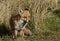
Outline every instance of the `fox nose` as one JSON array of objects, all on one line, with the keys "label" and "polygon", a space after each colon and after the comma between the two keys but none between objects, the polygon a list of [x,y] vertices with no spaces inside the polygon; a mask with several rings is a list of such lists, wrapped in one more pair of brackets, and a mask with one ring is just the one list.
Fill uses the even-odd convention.
[{"label": "fox nose", "polygon": [[31,22],[31,20],[28,21]]}]

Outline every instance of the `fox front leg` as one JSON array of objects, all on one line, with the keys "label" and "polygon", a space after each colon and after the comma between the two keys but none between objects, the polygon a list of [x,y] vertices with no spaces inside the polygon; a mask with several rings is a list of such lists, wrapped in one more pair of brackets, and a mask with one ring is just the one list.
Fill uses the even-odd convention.
[{"label": "fox front leg", "polygon": [[17,36],[17,30],[13,30],[12,33],[12,37],[14,40]]}]

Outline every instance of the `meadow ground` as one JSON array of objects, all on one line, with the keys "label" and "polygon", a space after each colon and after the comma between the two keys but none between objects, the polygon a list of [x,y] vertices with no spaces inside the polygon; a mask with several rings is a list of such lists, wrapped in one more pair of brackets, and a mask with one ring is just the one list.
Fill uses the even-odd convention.
[{"label": "meadow ground", "polygon": [[[0,0],[0,41],[60,41],[60,0]],[[14,13],[16,10],[24,9],[27,8],[28,8],[31,16],[31,20],[29,21],[32,21],[28,23],[27,28],[29,28],[33,34],[32,36],[18,37],[16,37],[18,38],[14,40],[11,38],[12,36],[10,32],[10,31],[7,30],[7,29],[9,26],[9,19],[10,15]]]}]

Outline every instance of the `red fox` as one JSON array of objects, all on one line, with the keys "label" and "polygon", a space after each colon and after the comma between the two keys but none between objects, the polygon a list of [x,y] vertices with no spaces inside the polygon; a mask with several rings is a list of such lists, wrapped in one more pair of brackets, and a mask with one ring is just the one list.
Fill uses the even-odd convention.
[{"label": "red fox", "polygon": [[19,12],[14,15],[11,16],[10,21],[10,26],[11,24],[13,38],[17,37],[17,35],[18,29],[20,32],[20,36],[21,34],[26,35],[32,35],[31,31],[30,30],[25,28],[25,27],[29,21],[30,19],[30,14],[28,10],[24,10],[23,13],[21,13]]}]

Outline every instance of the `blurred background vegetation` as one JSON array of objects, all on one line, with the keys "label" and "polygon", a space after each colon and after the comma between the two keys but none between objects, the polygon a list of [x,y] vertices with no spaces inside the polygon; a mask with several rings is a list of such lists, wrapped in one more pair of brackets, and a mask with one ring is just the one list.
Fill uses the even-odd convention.
[{"label": "blurred background vegetation", "polygon": [[9,19],[12,13],[13,14],[16,10],[28,8],[31,15],[31,22],[29,22],[29,25],[28,23],[27,28],[29,28],[33,34],[32,36],[23,37],[19,37],[14,41],[60,41],[60,0],[0,0],[0,41],[13,41],[10,36],[12,36],[8,33],[10,32],[6,29],[9,27]]}]

